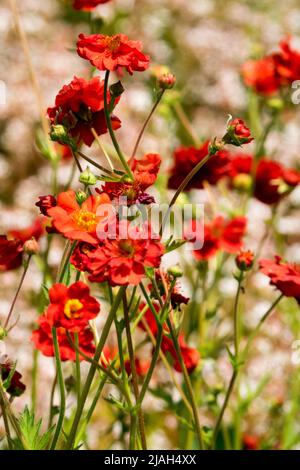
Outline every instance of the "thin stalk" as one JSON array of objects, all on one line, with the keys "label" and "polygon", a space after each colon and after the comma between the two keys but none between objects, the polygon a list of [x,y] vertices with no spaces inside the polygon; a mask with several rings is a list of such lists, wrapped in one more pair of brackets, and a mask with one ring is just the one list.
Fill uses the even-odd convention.
[{"label": "thin stalk", "polygon": [[57,371],[55,371],[55,375],[53,381],[50,394],[49,413],[48,429],[49,429],[53,426],[52,425],[54,414],[53,415],[54,398],[55,390],[57,382]]},{"label": "thin stalk", "polygon": [[98,135],[94,128],[91,128],[91,131],[100,149],[103,153],[111,169],[110,173],[114,172],[114,167],[112,162],[108,154],[104,148]]},{"label": "thin stalk", "polygon": [[24,269],[21,277],[19,283],[18,287],[11,305],[8,315],[4,324],[4,329],[7,329],[12,314],[21,289],[27,272],[28,270],[31,258],[31,255],[29,255],[25,263]]},{"label": "thin stalk", "polygon": [[125,170],[129,177],[133,180],[134,178],[133,174],[127,162],[125,157],[122,152],[119,145],[114,133],[114,131],[112,127],[107,98],[108,90],[108,84],[110,72],[106,71],[105,75],[104,88],[104,110],[106,121],[107,126],[113,144],[119,158]]},{"label": "thin stalk", "polygon": [[146,128],[150,121],[156,109],[160,102],[165,91],[166,90],[161,90],[158,95],[156,101],[153,106],[140,131],[133,150],[131,156],[131,161],[135,156],[141,140],[146,129]]},{"label": "thin stalk", "polygon": [[56,328],[52,327],[52,335],[54,348],[55,356],[56,367],[60,393],[60,408],[58,420],[56,426],[55,432],[53,438],[50,448],[50,450],[54,450],[56,446],[61,433],[65,414],[66,404],[66,399],[64,379],[62,369],[59,346],[58,341]]},{"label": "thin stalk", "polygon": [[178,119],[181,124],[187,133],[191,138],[193,142],[196,147],[200,146],[200,142],[186,115],[186,114],[183,109],[181,104],[177,102],[173,103],[173,108]]},{"label": "thin stalk", "polygon": [[131,372],[132,376],[132,381],[134,394],[137,407],[138,420],[142,446],[143,450],[147,450],[146,436],[145,432],[144,419],[142,409],[139,403],[139,397],[138,378],[136,369],[133,344],[132,339],[130,326],[130,322],[127,302],[126,291],[124,291],[123,296],[123,305],[125,325],[126,334],[128,351],[129,355]]},{"label": "thin stalk", "polygon": [[38,363],[39,351],[36,349],[34,349],[33,354],[33,364],[31,374],[32,378],[31,395],[31,410],[34,414],[35,411],[36,405],[37,387],[38,369]]},{"label": "thin stalk", "polygon": [[80,399],[81,387],[81,371],[80,364],[79,345],[79,340],[78,333],[74,333],[74,338],[76,347],[75,351],[76,355],[76,361],[75,365],[76,371],[76,387],[77,397],[78,401]]},{"label": "thin stalk", "polygon": [[[66,449],[72,449],[76,436],[77,429],[81,418],[89,391],[96,372],[97,368],[95,364],[91,364],[89,372],[78,403],[76,412],[66,444]],[[95,363],[98,363],[102,353],[102,351],[109,333],[111,326],[113,322],[124,292],[126,288],[122,286],[119,290],[111,309],[105,324],[103,328],[99,343],[98,343],[94,357]]]},{"label": "thin stalk", "polygon": [[113,174],[113,171],[111,171],[107,169],[93,160],[82,152],[78,150],[77,151],[76,153],[82,158],[92,165],[99,169],[101,171],[108,174]]}]

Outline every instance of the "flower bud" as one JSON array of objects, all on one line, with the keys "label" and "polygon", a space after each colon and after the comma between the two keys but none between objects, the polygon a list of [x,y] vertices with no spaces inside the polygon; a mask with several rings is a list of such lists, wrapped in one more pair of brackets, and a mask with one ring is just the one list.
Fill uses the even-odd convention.
[{"label": "flower bud", "polygon": [[227,131],[223,138],[223,142],[236,146],[240,146],[243,144],[250,143],[253,139],[251,136],[251,130],[247,127],[242,119],[234,119],[229,122],[227,127]]},{"label": "flower bud", "polygon": [[163,74],[158,77],[158,86],[163,90],[172,89],[174,86],[176,82],[176,78],[174,74],[170,73],[166,73],[164,74]]},{"label": "flower bud", "polygon": [[68,145],[74,150],[76,150],[77,146],[75,142],[69,135],[66,127],[62,126],[64,125],[57,124],[57,125],[52,126],[50,133],[50,137],[52,141],[59,142],[59,143],[64,145]]},{"label": "flower bud", "polygon": [[175,265],[168,268],[167,273],[174,278],[178,278],[183,276],[183,272],[180,266],[179,265]]},{"label": "flower bud", "polygon": [[97,183],[97,178],[90,169],[88,166],[85,171],[84,171],[80,174],[79,181],[83,184],[87,186],[94,185]]},{"label": "flower bud", "polygon": [[115,99],[122,95],[124,91],[124,88],[121,82],[122,81],[118,81],[118,82],[113,84],[110,86],[110,90],[111,96]]},{"label": "flower bud", "polygon": [[0,327],[0,341],[2,341],[7,336],[7,332],[5,328],[1,326]]},{"label": "flower bud", "polygon": [[31,239],[26,241],[23,246],[23,251],[27,254],[31,256],[31,255],[35,255],[39,253],[40,249],[40,247],[38,243],[34,237]]},{"label": "flower bud", "polygon": [[48,214],[48,210],[51,208],[56,206],[57,205],[56,198],[52,195],[46,195],[44,196],[39,196],[39,201],[34,204],[38,207],[39,207],[41,214],[47,216]]},{"label": "flower bud", "polygon": [[209,144],[208,150],[210,155],[214,155],[224,147],[224,141],[216,138],[213,138],[215,139],[211,142]]},{"label": "flower bud", "polygon": [[76,200],[79,205],[80,205],[86,200],[88,196],[87,195],[84,191],[80,190],[78,192],[77,190],[76,196]]},{"label": "flower bud", "polygon": [[242,271],[246,271],[250,270],[253,266],[254,262],[254,254],[252,251],[248,250],[246,251],[242,251],[237,255],[235,259],[237,267]]},{"label": "flower bud", "polygon": [[244,173],[240,173],[234,177],[232,183],[234,188],[240,191],[246,191],[246,192],[251,189],[252,183],[252,179],[251,175]]}]

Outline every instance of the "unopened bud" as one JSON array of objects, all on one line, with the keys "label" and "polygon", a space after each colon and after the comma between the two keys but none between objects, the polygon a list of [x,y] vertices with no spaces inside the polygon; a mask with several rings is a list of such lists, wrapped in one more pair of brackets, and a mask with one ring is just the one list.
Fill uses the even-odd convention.
[{"label": "unopened bud", "polygon": [[245,251],[242,251],[237,255],[235,259],[237,267],[242,271],[246,271],[251,269],[253,267],[254,259],[255,257],[253,252],[249,250]]},{"label": "unopened bud", "polygon": [[39,253],[40,249],[40,247],[38,243],[35,238],[33,238],[31,239],[26,241],[23,246],[23,251],[27,254],[31,256],[31,255],[35,255]]},{"label": "unopened bud", "polygon": [[252,179],[251,175],[244,173],[240,173],[233,178],[233,182],[232,183],[234,188],[240,191],[247,191],[251,188],[252,184]]},{"label": "unopened bud", "polygon": [[84,191],[80,190],[78,192],[77,190],[76,196],[76,200],[79,205],[80,205],[86,200],[88,196],[87,195]]},{"label": "unopened bud", "polygon": [[118,82],[111,85],[110,88],[110,92],[112,97],[116,99],[117,98],[123,94],[124,90],[124,88],[121,82],[122,81],[118,81]]},{"label": "unopened bud", "polygon": [[175,265],[168,268],[167,273],[174,278],[178,278],[183,276],[183,272],[180,266],[179,265]]},{"label": "unopened bud", "polygon": [[91,185],[95,185],[97,182],[97,178],[89,168],[88,166],[85,171],[84,171],[80,174],[79,181],[83,184],[87,186]]},{"label": "unopened bud", "polygon": [[163,90],[172,89],[174,86],[176,82],[176,78],[174,74],[170,73],[166,73],[164,74],[163,74],[158,77],[158,86]]},{"label": "unopened bud", "polygon": [[0,341],[2,341],[7,336],[7,332],[6,329],[1,326],[0,327]]},{"label": "unopened bud", "polygon": [[74,150],[76,150],[77,146],[74,140],[69,136],[67,128],[62,125],[58,124],[53,126],[52,127],[50,133],[50,137],[52,141],[58,142],[61,144],[68,145]]}]

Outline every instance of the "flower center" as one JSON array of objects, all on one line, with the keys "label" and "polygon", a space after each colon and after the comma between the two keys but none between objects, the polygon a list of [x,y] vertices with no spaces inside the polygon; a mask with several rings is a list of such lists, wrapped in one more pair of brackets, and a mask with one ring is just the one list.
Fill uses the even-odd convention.
[{"label": "flower center", "polygon": [[125,254],[129,256],[132,256],[134,253],[134,247],[133,243],[129,240],[123,240],[119,242],[119,246],[124,253]]},{"label": "flower center", "polygon": [[70,319],[75,318],[79,318],[81,314],[77,312],[82,309],[83,305],[78,299],[69,299],[66,303],[64,307],[64,314]]},{"label": "flower center", "polygon": [[105,42],[107,48],[112,52],[113,52],[117,51],[121,43],[121,41],[120,36],[116,35],[111,37],[106,37]]},{"label": "flower center", "polygon": [[91,232],[95,231],[97,224],[96,214],[92,212],[81,209],[77,211],[74,213],[73,218],[78,228],[87,232]]}]

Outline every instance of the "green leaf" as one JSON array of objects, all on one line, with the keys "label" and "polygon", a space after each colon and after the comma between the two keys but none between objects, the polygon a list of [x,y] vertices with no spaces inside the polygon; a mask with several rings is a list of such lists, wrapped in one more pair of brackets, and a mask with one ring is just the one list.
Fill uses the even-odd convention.
[{"label": "green leaf", "polygon": [[23,442],[24,446],[17,438],[15,445],[18,450],[26,449],[27,450],[46,450],[50,443],[54,427],[51,428],[44,433],[41,430],[42,420],[35,422],[35,414],[29,410],[27,405],[18,420],[20,429],[22,433]]}]

